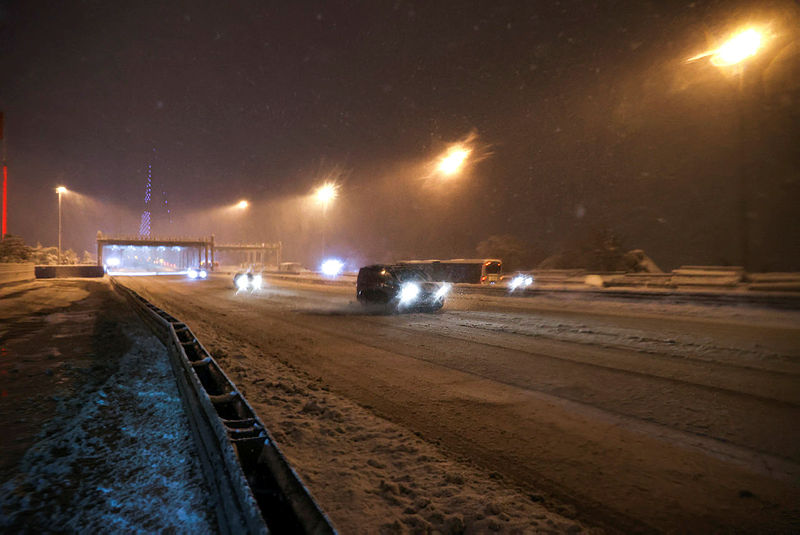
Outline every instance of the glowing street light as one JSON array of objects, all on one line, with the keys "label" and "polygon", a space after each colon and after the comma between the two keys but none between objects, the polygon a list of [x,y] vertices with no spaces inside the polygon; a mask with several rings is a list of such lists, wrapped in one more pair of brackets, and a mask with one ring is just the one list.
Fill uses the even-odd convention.
[{"label": "glowing street light", "polygon": [[248,208],[249,204],[250,203],[246,200],[240,200],[235,206],[237,209],[242,210]]},{"label": "glowing street light", "polygon": [[437,170],[444,175],[449,176],[453,175],[460,171],[471,153],[471,149],[467,148],[462,145],[456,145],[447,150],[446,154],[440,158]]},{"label": "glowing street light", "polygon": [[707,57],[713,66],[722,67],[736,65],[747,59],[756,55],[761,47],[763,41],[763,37],[761,32],[754,28],[748,28],[734,35],[720,46],[719,48],[704,52],[688,59],[687,62],[692,62]]},{"label": "glowing street light", "polygon": [[66,187],[62,186],[58,186],[55,191],[57,192],[58,196],[58,264],[61,265],[62,238],[62,194],[69,192]]},{"label": "glowing street light", "polygon": [[751,28],[743,31],[734,36],[722,45],[710,59],[711,63],[717,66],[727,66],[736,64],[756,54],[761,46],[762,38],[761,33],[756,30]]},{"label": "glowing street light", "polygon": [[337,197],[337,186],[332,183],[325,183],[317,189],[314,195],[317,201],[326,209],[329,204]]}]

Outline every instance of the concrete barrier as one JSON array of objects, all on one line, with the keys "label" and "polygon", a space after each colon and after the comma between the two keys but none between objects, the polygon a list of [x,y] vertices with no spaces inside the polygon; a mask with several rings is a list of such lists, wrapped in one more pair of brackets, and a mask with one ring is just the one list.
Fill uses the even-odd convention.
[{"label": "concrete barrier", "polygon": [[33,263],[0,263],[0,284],[32,280],[35,278],[35,271]]},{"label": "concrete barrier", "polygon": [[105,273],[103,266],[97,266],[98,265],[39,265],[35,266],[35,278],[54,278],[77,277],[85,278],[90,277],[103,277]]},{"label": "concrete barrier", "polygon": [[800,273],[790,273],[774,272],[772,273],[754,273],[746,275],[749,281],[748,289],[758,291],[792,291],[796,292],[800,291]]},{"label": "concrete barrier", "polygon": [[269,278],[289,281],[297,283],[312,284],[343,286],[355,286],[356,282],[356,274],[345,274],[334,277],[328,277],[315,273],[311,273],[293,274],[285,272],[263,271],[262,275]]}]

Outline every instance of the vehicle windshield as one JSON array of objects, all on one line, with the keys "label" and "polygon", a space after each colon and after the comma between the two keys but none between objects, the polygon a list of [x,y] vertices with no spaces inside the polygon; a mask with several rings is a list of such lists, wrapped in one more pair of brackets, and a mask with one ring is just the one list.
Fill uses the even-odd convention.
[{"label": "vehicle windshield", "polygon": [[422,271],[418,269],[408,268],[395,268],[391,270],[391,272],[399,282],[408,282],[431,281],[430,277]]},{"label": "vehicle windshield", "polygon": [[496,274],[501,272],[501,263],[499,262],[490,262],[485,264],[485,272],[488,274]]}]

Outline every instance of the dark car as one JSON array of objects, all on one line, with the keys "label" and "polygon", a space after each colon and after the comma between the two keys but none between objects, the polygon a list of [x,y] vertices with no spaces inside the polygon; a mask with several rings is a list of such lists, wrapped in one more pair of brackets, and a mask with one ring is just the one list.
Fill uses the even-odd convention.
[{"label": "dark car", "polygon": [[404,311],[421,310],[434,311],[440,309],[451,286],[450,284],[433,282],[428,274],[417,268],[405,265],[384,265],[380,264],[363,267],[359,270],[356,291],[358,301],[365,305],[373,304],[382,305],[389,311]]}]

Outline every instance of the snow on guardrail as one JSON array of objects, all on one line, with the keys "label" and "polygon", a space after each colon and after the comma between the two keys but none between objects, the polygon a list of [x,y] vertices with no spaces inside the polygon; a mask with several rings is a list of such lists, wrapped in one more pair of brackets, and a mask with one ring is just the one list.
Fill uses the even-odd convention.
[{"label": "snow on guardrail", "polygon": [[128,299],[146,323],[167,348],[182,398],[188,414],[206,479],[215,498],[218,523],[222,533],[289,533],[334,534],[335,529],[289,464],[254,410],[186,325],[150,303],[112,277],[112,285]]}]

